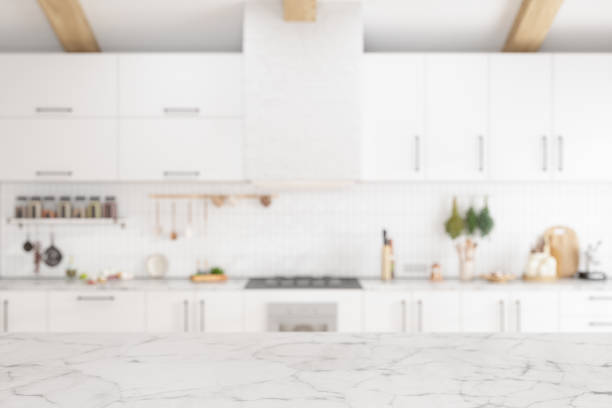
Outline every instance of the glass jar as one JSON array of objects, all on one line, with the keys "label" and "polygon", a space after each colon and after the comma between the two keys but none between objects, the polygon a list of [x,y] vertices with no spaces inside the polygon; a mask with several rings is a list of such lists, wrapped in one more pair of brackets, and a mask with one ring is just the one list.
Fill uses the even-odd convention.
[{"label": "glass jar", "polygon": [[42,218],[55,218],[56,216],[56,208],[55,197],[51,196],[46,196],[43,198],[42,213]]},{"label": "glass jar", "polygon": [[87,205],[86,216],[88,218],[102,218],[102,206],[100,202],[100,197],[98,196],[91,196],[90,199],[88,206]]},{"label": "glass jar", "polygon": [[72,214],[72,206],[71,201],[69,196],[61,196],[60,199],[58,206],[58,212],[57,216],[60,218],[71,218]]},{"label": "glass jar", "polygon": [[105,201],[103,208],[103,217],[106,218],[111,218],[115,220],[117,219],[117,204],[114,196],[106,196]]},{"label": "glass jar", "polygon": [[84,196],[76,196],[75,199],[72,211],[72,217],[75,218],[85,218],[86,208],[86,197]]},{"label": "glass jar", "polygon": [[15,218],[26,218],[27,208],[27,197],[23,196],[19,196],[16,198],[15,211],[15,215],[14,213]]},{"label": "glass jar", "polygon": [[32,196],[28,204],[26,214],[26,218],[41,218],[42,216],[42,201],[40,196]]}]

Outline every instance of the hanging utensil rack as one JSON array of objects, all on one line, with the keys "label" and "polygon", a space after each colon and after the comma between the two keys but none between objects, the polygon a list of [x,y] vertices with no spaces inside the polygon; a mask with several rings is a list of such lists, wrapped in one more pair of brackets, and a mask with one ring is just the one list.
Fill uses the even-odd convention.
[{"label": "hanging utensil rack", "polygon": [[210,200],[215,206],[220,207],[233,200],[257,200],[262,206],[267,207],[271,204],[272,200],[275,196],[267,194],[261,195],[263,194],[150,194],[149,198],[160,200],[160,199],[177,200],[185,199],[192,200]]}]

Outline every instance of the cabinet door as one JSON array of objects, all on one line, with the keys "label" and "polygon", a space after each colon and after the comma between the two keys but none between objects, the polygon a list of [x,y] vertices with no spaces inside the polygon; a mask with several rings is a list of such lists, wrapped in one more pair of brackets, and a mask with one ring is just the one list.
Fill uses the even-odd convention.
[{"label": "cabinet door", "polygon": [[487,170],[487,56],[472,54],[432,54],[426,56],[426,124],[427,128],[426,149],[426,173],[428,178],[436,180],[479,180],[485,178]]},{"label": "cabinet door", "polygon": [[422,291],[414,292],[412,298],[411,327],[413,331],[420,332],[460,332],[460,299],[458,291],[444,290],[433,290],[431,291]]},{"label": "cabinet door", "polygon": [[135,292],[122,292],[87,290],[85,291],[61,291],[49,293],[49,331],[54,332],[143,332],[145,328],[145,301],[143,293]]},{"label": "cabinet door", "polygon": [[464,332],[504,332],[508,330],[508,298],[506,292],[499,290],[466,290],[461,292],[461,313],[462,327]]},{"label": "cabinet door", "polygon": [[609,157],[612,150],[612,114],[612,54],[590,55],[585,54],[565,55],[554,55],[554,132],[556,146],[554,156],[556,161],[555,168],[560,179],[573,180],[612,180],[612,162]]},{"label": "cabinet door", "polygon": [[372,291],[364,292],[364,330],[367,332],[407,332],[409,328],[408,308],[411,300],[409,293],[401,292],[379,291],[381,292]]},{"label": "cabinet door", "polygon": [[117,176],[117,121],[112,119],[42,119],[38,120],[18,119],[0,120],[0,179],[14,181],[81,180],[115,180]]},{"label": "cabinet door", "polygon": [[540,290],[534,291],[513,292],[511,296],[509,314],[509,323],[511,331],[531,333],[554,333],[559,331],[559,294],[555,291],[549,291]]},{"label": "cabinet door", "polygon": [[4,292],[0,292],[0,300],[2,303],[2,332],[43,332],[47,331],[47,297],[45,292],[35,291],[21,291],[13,292],[8,291]]},{"label": "cabinet door", "polygon": [[490,172],[491,178],[498,180],[545,180],[550,178],[553,171],[551,159],[552,153],[552,100],[551,96],[552,86],[551,79],[552,59],[551,55],[498,54],[490,56]]},{"label": "cabinet door", "polygon": [[195,330],[202,332],[240,332],[244,331],[244,304],[242,291],[205,291],[196,296],[196,305],[197,310],[195,314],[197,318],[195,325]]},{"label": "cabinet door", "polygon": [[161,54],[155,55],[136,54],[119,56],[120,100],[120,116],[151,117],[184,115],[205,117],[216,116],[241,116],[243,112],[243,87],[242,54],[183,54]]},{"label": "cabinet door", "polygon": [[424,131],[424,56],[417,54],[383,54],[375,53],[364,56],[362,91],[363,141],[362,160],[363,170],[362,175],[365,180],[408,180],[421,178],[423,174],[422,151]]},{"label": "cabinet door", "polygon": [[146,322],[146,327],[148,332],[188,332],[197,330],[194,324],[195,320],[193,306],[194,294],[190,291],[170,291],[153,291],[146,294],[147,315]]},{"label": "cabinet door", "polygon": [[8,54],[0,55],[0,116],[9,117],[51,116],[72,117],[108,117],[117,115],[117,56],[94,54],[63,54]]},{"label": "cabinet door", "polygon": [[143,120],[120,120],[120,179],[125,180],[242,180],[242,121],[230,119],[170,119],[164,120],[147,119]]}]

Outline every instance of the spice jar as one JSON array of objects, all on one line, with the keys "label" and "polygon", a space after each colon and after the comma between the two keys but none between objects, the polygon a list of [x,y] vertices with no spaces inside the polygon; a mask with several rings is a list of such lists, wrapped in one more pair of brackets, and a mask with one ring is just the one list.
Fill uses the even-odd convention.
[{"label": "spice jar", "polygon": [[69,196],[61,196],[60,199],[58,206],[58,217],[63,218],[70,218],[72,215],[72,207],[71,203],[70,198]]},{"label": "spice jar", "polygon": [[26,218],[41,218],[42,216],[42,204],[41,197],[39,196],[32,196],[29,203],[28,204],[26,214]]},{"label": "spice jar", "polygon": [[16,200],[15,211],[15,215],[14,213],[15,218],[24,218],[26,217],[27,207],[27,197],[23,196],[18,196]]},{"label": "spice jar", "polygon": [[100,202],[100,197],[98,196],[91,196],[90,201],[87,207],[86,212],[86,217],[89,218],[101,218],[102,216],[102,206]]},{"label": "spice jar", "polygon": [[85,218],[86,206],[86,197],[84,196],[77,196],[76,195],[75,200],[73,207],[72,217],[75,218]]},{"label": "spice jar", "polygon": [[42,218],[55,218],[56,214],[56,209],[55,198],[52,196],[45,196],[43,199]]},{"label": "spice jar", "polygon": [[111,218],[115,220],[117,219],[117,205],[114,196],[108,196],[105,198],[105,202],[103,208],[103,217],[106,218]]}]

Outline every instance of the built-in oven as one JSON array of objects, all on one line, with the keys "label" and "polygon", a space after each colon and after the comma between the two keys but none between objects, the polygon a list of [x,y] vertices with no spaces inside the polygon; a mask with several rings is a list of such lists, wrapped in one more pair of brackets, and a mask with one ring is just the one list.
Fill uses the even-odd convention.
[{"label": "built-in oven", "polygon": [[337,303],[318,303],[268,303],[267,308],[267,330],[271,332],[335,332],[337,329]]}]

